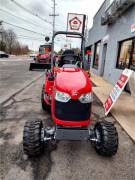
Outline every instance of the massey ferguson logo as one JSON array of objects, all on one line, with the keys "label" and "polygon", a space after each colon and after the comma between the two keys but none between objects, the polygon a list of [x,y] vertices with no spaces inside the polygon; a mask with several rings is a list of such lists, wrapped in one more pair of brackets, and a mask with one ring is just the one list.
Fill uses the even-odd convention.
[{"label": "massey ferguson logo", "polygon": [[72,96],[78,96],[78,92],[75,90],[74,90],[70,93],[72,93]]},{"label": "massey ferguson logo", "polygon": [[77,32],[80,28],[82,23],[79,19],[78,17],[76,17],[72,18],[69,22],[71,31],[72,30],[77,30]]}]

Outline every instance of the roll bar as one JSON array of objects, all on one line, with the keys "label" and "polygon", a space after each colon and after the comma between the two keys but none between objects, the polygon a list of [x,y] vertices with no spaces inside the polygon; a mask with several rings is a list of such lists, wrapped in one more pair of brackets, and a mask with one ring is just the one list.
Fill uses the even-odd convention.
[{"label": "roll bar", "polygon": [[51,57],[51,68],[53,71],[53,60],[54,56],[53,58],[54,50],[54,41],[56,36],[61,34],[62,35],[68,35],[79,36],[82,40],[82,47],[81,45],[82,57],[84,61],[84,56],[85,56],[84,52],[85,46],[85,38],[83,34],[76,32],[61,31],[59,31],[55,33],[52,38],[52,42]]}]

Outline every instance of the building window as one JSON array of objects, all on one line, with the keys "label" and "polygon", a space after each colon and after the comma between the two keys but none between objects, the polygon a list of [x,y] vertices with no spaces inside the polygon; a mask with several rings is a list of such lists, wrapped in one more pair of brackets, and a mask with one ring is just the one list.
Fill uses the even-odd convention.
[{"label": "building window", "polygon": [[135,71],[135,39],[133,42],[133,50],[131,56],[130,67],[129,68]]},{"label": "building window", "polygon": [[134,39],[129,39],[131,40],[127,40],[120,42],[119,51],[117,63],[117,68],[122,69],[128,68],[132,69],[135,68],[135,45],[134,41],[135,43]]},{"label": "building window", "polygon": [[99,63],[99,57],[100,53],[101,41],[99,43],[98,41],[95,45],[95,51],[94,55],[93,68],[98,69]]}]

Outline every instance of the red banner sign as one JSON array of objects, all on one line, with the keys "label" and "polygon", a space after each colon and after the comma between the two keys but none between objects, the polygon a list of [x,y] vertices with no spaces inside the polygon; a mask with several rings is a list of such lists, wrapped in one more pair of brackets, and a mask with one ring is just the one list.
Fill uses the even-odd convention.
[{"label": "red banner sign", "polygon": [[105,115],[109,115],[108,114],[113,106],[114,105],[121,94],[126,85],[130,78],[133,72],[132,70],[126,69],[122,72],[122,73],[119,79],[115,85],[112,91],[107,99],[104,104],[105,114]]}]

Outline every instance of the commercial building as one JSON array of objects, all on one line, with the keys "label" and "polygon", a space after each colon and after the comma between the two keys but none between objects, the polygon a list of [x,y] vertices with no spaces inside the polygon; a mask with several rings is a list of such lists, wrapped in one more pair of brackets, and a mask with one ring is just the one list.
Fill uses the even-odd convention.
[{"label": "commercial building", "polygon": [[95,16],[93,20],[93,27],[89,30],[88,39],[86,45],[88,51],[89,49],[90,55],[89,53],[89,58],[91,62],[91,69],[97,74],[101,76],[113,84],[116,82],[121,73],[123,69],[128,68],[134,70],[135,70],[135,0],[105,0],[101,7]]}]

